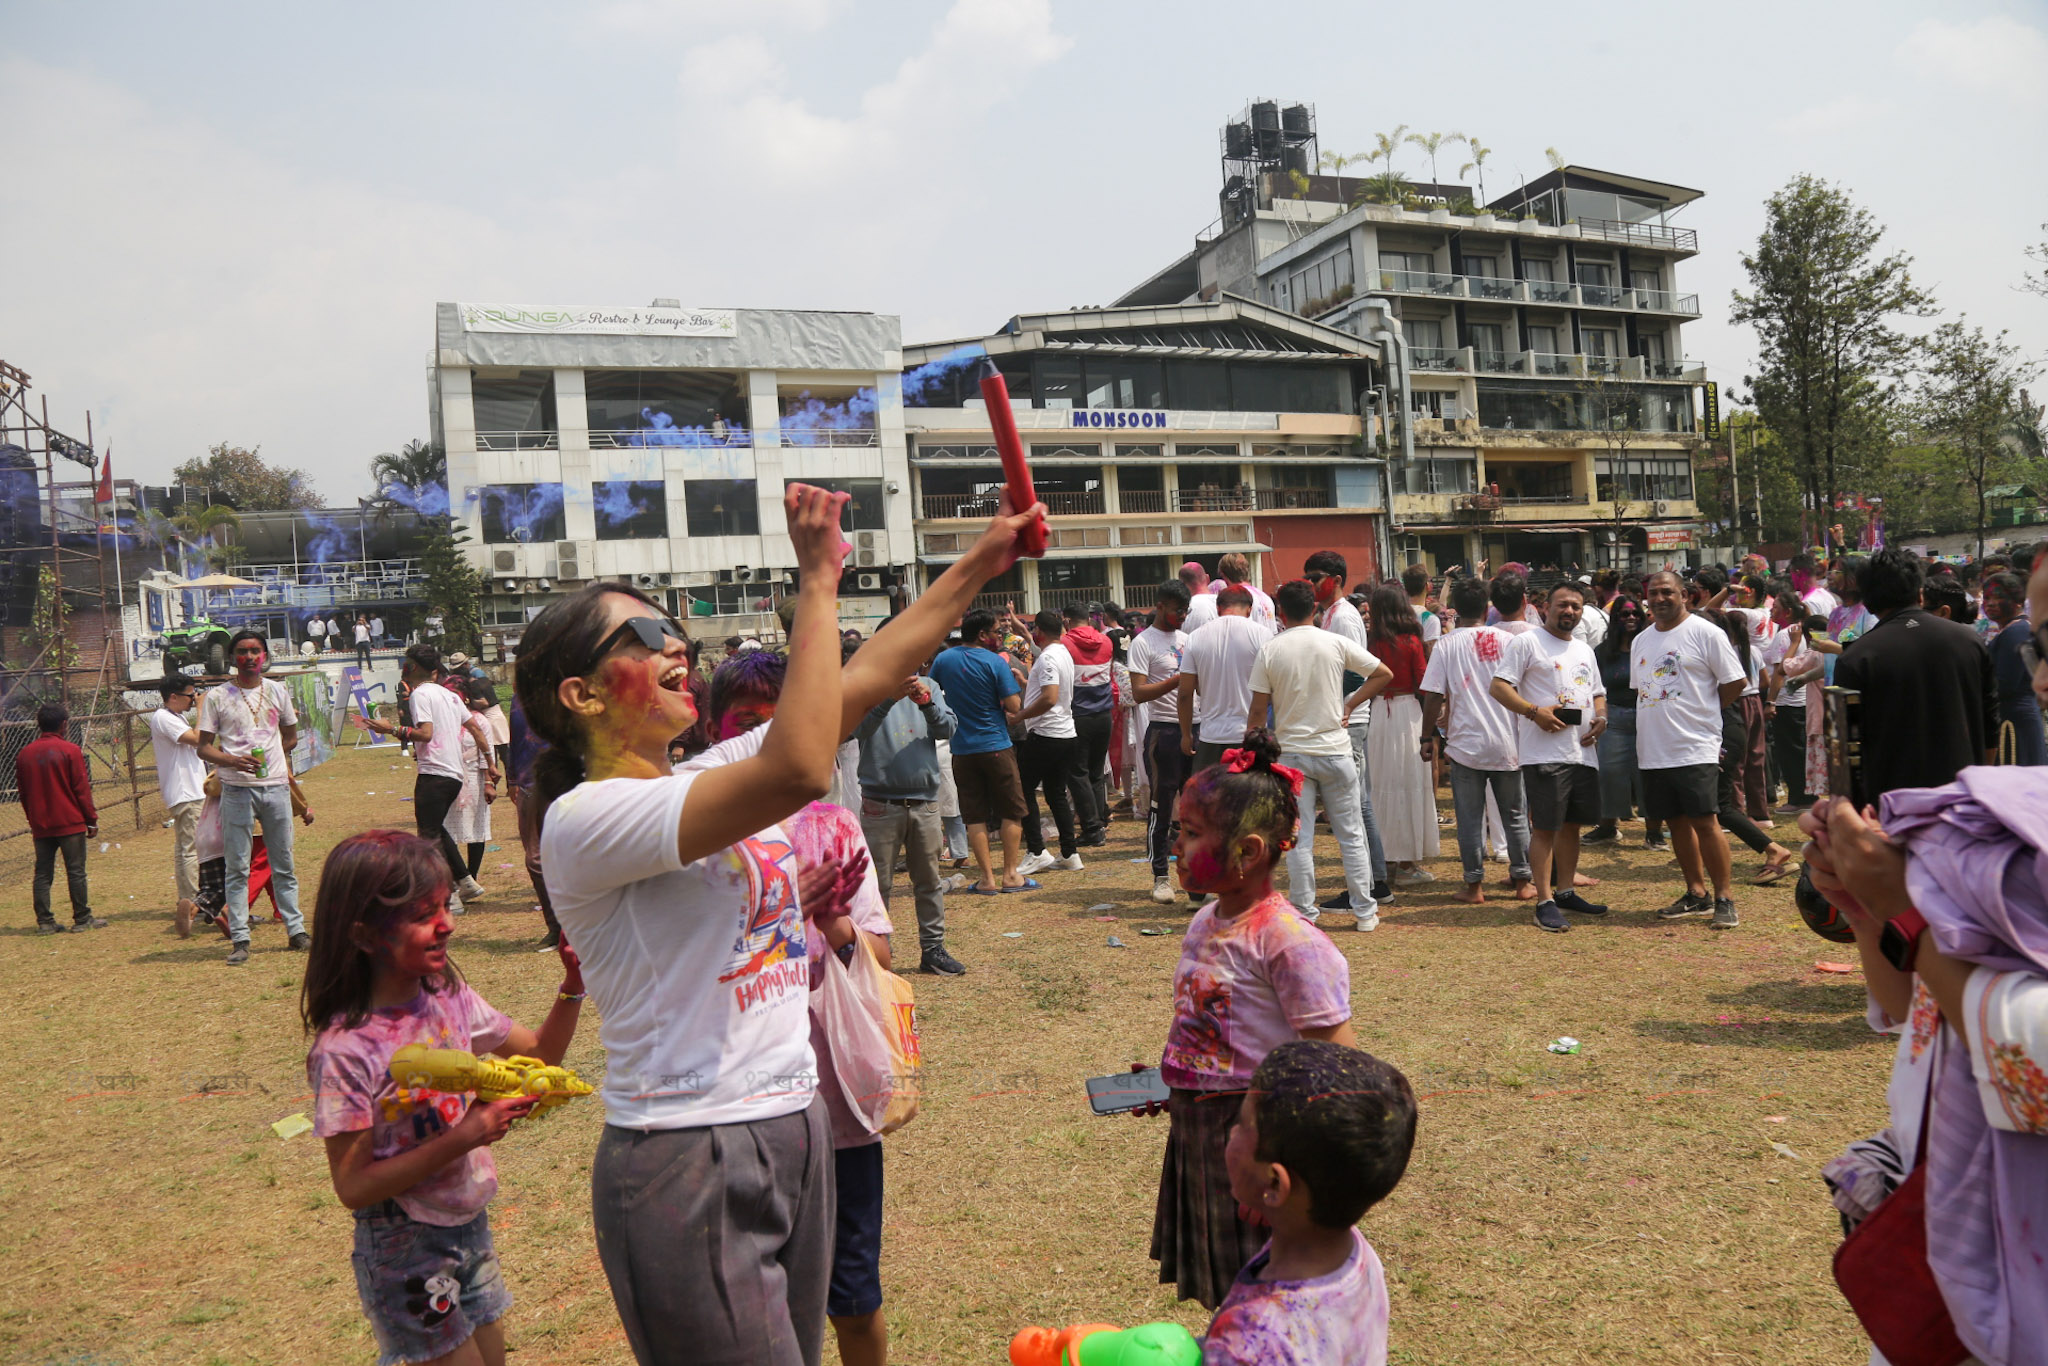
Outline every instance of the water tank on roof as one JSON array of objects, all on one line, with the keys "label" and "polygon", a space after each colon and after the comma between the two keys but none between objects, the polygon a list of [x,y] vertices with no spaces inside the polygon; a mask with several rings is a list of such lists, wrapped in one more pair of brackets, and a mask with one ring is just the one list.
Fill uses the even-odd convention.
[{"label": "water tank on roof", "polygon": [[1310,172],[1310,166],[1307,147],[1302,144],[1291,144],[1285,147],[1283,154],[1283,164],[1286,170],[1306,175]]},{"label": "water tank on roof", "polygon": [[1280,126],[1280,112],[1277,102],[1266,101],[1251,104],[1251,121],[1254,128],[1263,133],[1269,130],[1278,130]]},{"label": "water tank on roof", "polygon": [[1244,122],[1230,122],[1225,129],[1225,155],[1232,159],[1244,159],[1252,156],[1254,145],[1251,126]]},{"label": "water tank on roof", "polygon": [[1305,104],[1295,104],[1286,107],[1282,113],[1282,129],[1289,139],[1305,139],[1313,134],[1313,120],[1311,112]]}]

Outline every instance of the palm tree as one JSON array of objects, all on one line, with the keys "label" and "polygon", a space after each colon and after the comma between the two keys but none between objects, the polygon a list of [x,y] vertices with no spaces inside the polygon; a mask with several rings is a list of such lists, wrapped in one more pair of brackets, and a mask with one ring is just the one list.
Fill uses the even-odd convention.
[{"label": "palm tree", "polygon": [[[1384,182],[1390,186],[1393,182],[1394,174],[1391,162],[1392,157],[1403,144],[1408,130],[1408,125],[1399,125],[1390,133],[1377,134],[1375,144],[1366,159],[1376,162],[1384,159],[1386,166],[1383,176]],[[1382,202],[1398,202],[1396,199]]]},{"label": "palm tree", "polygon": [[1454,132],[1448,134],[1434,132],[1426,134],[1409,133],[1404,141],[1423,150],[1430,160],[1432,184],[1439,183],[1437,164],[1439,149],[1446,144],[1465,141],[1463,134]]},{"label": "palm tree", "polygon": [[1319,164],[1322,170],[1341,176],[1345,167],[1353,162],[1364,160],[1363,154],[1342,154],[1330,151],[1321,152]]},{"label": "palm tree", "polygon": [[1464,141],[1469,150],[1472,160],[1461,166],[1459,173],[1461,180],[1469,173],[1478,172],[1478,201],[1482,206],[1486,201],[1483,174],[1483,164],[1491,154],[1493,149],[1482,146],[1477,139],[1460,135],[1460,140]]},{"label": "palm tree", "polygon": [[1352,203],[1375,203],[1399,206],[1405,204],[1414,192],[1406,177],[1397,172],[1390,171],[1363,178],[1360,191]]},{"label": "palm tree", "polygon": [[1566,168],[1567,162],[1554,146],[1545,148],[1545,154],[1549,164],[1553,170],[1561,171]]},{"label": "palm tree", "polygon": [[409,442],[397,453],[382,453],[372,458],[370,472],[378,493],[375,501],[386,506],[416,506],[420,498],[433,488],[445,492],[447,468],[446,454],[439,446],[415,439]]},{"label": "palm tree", "polygon": [[[239,529],[239,516],[234,509],[221,505],[210,504],[198,510],[181,512],[168,523],[179,539],[192,546],[199,554],[202,562],[220,568],[240,556],[232,552],[246,553],[245,547],[231,546],[232,532]],[[184,567],[184,555],[180,553],[180,568]]]}]

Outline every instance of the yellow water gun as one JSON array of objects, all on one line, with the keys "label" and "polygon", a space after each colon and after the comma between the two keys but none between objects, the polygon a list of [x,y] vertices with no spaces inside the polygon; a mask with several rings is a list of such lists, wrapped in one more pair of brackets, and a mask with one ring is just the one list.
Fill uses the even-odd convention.
[{"label": "yellow water gun", "polygon": [[464,1050],[431,1048],[422,1044],[409,1044],[394,1052],[388,1072],[401,1091],[429,1090],[451,1093],[474,1092],[481,1101],[492,1101],[522,1097],[540,1098],[531,1115],[537,1117],[576,1098],[592,1094],[593,1089],[570,1069],[529,1057],[480,1057]]}]

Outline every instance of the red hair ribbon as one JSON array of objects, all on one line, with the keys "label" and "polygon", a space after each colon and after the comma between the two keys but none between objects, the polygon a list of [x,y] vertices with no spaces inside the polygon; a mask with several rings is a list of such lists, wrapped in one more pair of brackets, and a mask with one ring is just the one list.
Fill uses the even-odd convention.
[{"label": "red hair ribbon", "polygon": [[1293,795],[1299,799],[1304,781],[1303,771],[1276,763],[1271,766],[1271,771],[1284,780],[1289,786]]},{"label": "red hair ribbon", "polygon": [[[1256,764],[1256,754],[1247,748],[1233,748],[1223,751],[1220,757],[1220,764],[1228,773],[1241,774],[1252,771]],[[1302,771],[1276,763],[1270,766],[1270,771],[1287,783],[1296,797],[1300,796],[1304,778]]]}]

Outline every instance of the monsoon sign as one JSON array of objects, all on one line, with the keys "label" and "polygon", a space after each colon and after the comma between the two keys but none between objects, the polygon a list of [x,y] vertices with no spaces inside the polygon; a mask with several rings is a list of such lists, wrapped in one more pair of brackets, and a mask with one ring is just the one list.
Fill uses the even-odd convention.
[{"label": "monsoon sign", "polygon": [[472,332],[584,335],[639,335],[732,337],[736,334],[735,310],[697,309],[655,307],[620,309],[578,307],[459,304],[464,330]]}]

